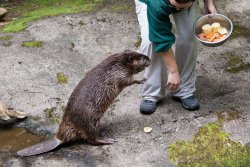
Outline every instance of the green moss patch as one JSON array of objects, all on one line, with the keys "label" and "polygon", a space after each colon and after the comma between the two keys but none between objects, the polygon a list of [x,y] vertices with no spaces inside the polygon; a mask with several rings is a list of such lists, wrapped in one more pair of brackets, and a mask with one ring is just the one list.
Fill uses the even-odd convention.
[{"label": "green moss patch", "polygon": [[4,45],[2,46],[8,47],[12,45],[12,42],[8,41],[1,44]]},{"label": "green moss patch", "polygon": [[250,69],[250,63],[244,62],[242,58],[239,56],[232,54],[227,55],[229,56],[229,57],[226,67],[226,71],[230,73],[237,73],[243,70],[247,70]]},{"label": "green moss patch", "polygon": [[68,14],[84,12],[92,12],[96,10],[98,6],[102,5],[103,0],[76,0],[72,1],[68,0],[42,0],[44,1],[38,0],[28,0],[30,1],[26,1],[17,7],[13,9],[12,8],[9,12],[15,13],[19,13],[19,18],[15,20],[11,21],[11,22],[4,26],[3,31],[6,32],[18,32],[23,30],[27,28],[27,23],[36,20],[47,17],[59,15],[64,14]]},{"label": "green moss patch", "polygon": [[86,25],[86,23],[81,20],[80,22],[79,20],[79,24],[82,26]]},{"label": "green moss patch", "polygon": [[140,47],[142,40],[140,37],[134,44],[135,47],[138,48]]},{"label": "green moss patch", "polygon": [[203,127],[199,128],[199,129],[193,136],[191,141],[179,141],[175,143],[170,145],[169,150],[169,157],[171,161],[177,165],[177,167],[247,167],[250,163],[250,148],[242,146],[239,142],[234,142],[229,138],[229,134],[221,130],[221,125],[218,123],[209,123]]},{"label": "green moss patch", "polygon": [[0,40],[4,41],[12,39],[12,36],[0,36]]},{"label": "green moss patch", "polygon": [[28,47],[32,48],[37,47],[42,47],[43,46],[43,42],[41,41],[26,41],[22,43],[23,48],[24,47]]},{"label": "green moss patch", "polygon": [[61,111],[64,112],[66,111],[66,106],[61,106]]},{"label": "green moss patch", "polygon": [[[5,25],[2,29],[5,32],[19,32],[26,29],[28,27],[28,23],[37,20],[48,17],[60,15],[65,14],[71,14],[85,12],[94,12],[98,10],[107,10],[113,12],[129,12],[134,11],[134,6],[133,8],[134,1],[114,0],[72,0],[74,1],[66,0],[32,0],[24,1],[20,2],[15,0],[18,5],[11,6],[8,15],[13,16],[8,19],[11,20],[11,18],[18,18]],[[10,4],[11,4],[10,0],[5,2]],[[85,24],[79,23],[83,26]]]},{"label": "green moss patch", "polygon": [[68,83],[68,77],[63,74],[65,73],[60,72],[58,73],[57,74],[57,80],[59,84]]},{"label": "green moss patch", "polygon": [[229,111],[223,111],[214,113],[217,115],[217,116],[219,123],[228,122],[233,120],[237,120],[241,118],[241,112],[236,110],[233,110]]},{"label": "green moss patch", "polygon": [[51,107],[53,108],[45,109],[44,112],[46,116],[48,121],[52,123],[58,123],[59,124],[61,120],[60,117],[61,116],[59,116],[55,113],[56,109],[56,107]]},{"label": "green moss patch", "polygon": [[234,24],[233,32],[232,33],[230,38],[234,39],[240,36],[247,37],[249,38],[250,36],[250,29],[243,26],[237,25],[239,24]]},{"label": "green moss patch", "polygon": [[34,121],[38,121],[42,119],[41,118],[40,116],[32,116],[32,118]]}]

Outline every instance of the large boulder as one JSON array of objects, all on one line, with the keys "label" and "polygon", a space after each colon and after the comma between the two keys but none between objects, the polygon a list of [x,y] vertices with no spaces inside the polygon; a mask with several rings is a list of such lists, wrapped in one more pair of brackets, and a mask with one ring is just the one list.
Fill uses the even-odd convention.
[{"label": "large boulder", "polygon": [[0,19],[4,17],[4,15],[8,12],[7,9],[3,8],[0,8]]}]

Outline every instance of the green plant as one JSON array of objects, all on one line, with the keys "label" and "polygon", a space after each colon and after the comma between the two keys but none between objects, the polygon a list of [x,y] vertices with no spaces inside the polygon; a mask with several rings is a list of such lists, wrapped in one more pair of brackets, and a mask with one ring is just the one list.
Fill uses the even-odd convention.
[{"label": "green plant", "polygon": [[23,48],[24,47],[28,47],[32,48],[33,47],[42,47],[43,46],[43,42],[41,41],[26,41],[22,43]]}]

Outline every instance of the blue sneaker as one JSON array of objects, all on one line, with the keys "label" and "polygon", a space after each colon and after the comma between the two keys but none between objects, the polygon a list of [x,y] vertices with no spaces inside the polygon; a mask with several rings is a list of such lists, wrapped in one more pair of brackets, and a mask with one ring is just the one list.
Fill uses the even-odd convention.
[{"label": "blue sneaker", "polygon": [[182,98],[182,99],[178,97],[174,97],[174,96],[172,97],[174,100],[182,103],[182,107],[185,109],[189,110],[190,111],[198,110],[200,107],[199,103],[197,99],[194,95],[191,96],[186,98]]},{"label": "blue sneaker", "polygon": [[156,103],[158,102],[154,101],[143,99],[141,102],[140,106],[140,110],[141,114],[148,115],[153,114],[156,110]]},{"label": "blue sneaker", "polygon": [[182,98],[181,101],[183,108],[184,108],[190,111],[197,110],[200,108],[199,102],[198,102],[197,98],[193,95],[191,96],[186,98]]}]

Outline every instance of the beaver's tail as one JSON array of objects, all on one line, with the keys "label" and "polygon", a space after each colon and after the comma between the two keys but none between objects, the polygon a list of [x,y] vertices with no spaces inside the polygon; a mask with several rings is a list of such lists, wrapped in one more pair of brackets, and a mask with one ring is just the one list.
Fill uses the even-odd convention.
[{"label": "beaver's tail", "polygon": [[52,150],[56,148],[63,143],[63,142],[55,137],[56,138],[50,139],[45,141],[29,147],[25,148],[21,150],[17,151],[17,155],[22,156],[30,156],[40,154],[51,151]]}]

